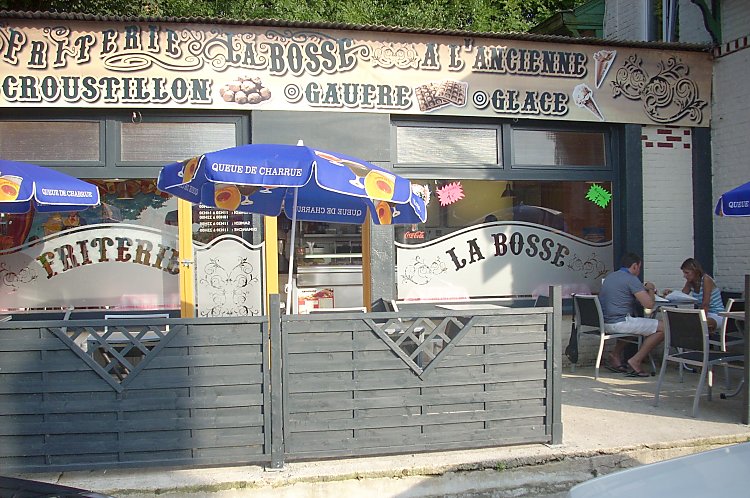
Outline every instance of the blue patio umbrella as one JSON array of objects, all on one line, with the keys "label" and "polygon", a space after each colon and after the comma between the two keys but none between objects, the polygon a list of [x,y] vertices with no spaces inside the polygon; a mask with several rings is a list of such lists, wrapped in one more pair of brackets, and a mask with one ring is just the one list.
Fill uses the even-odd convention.
[{"label": "blue patio umbrella", "polygon": [[[283,211],[292,221],[291,246],[294,246],[296,220],[336,223],[363,224],[369,211],[374,223],[380,225],[422,223],[426,221],[425,199],[414,193],[410,181],[378,166],[348,155],[307,147],[301,144],[295,145],[271,144],[250,144],[209,153],[180,162],[167,165],[161,170],[157,183],[159,190],[192,202],[227,210],[277,216]],[[289,275],[291,280],[293,261],[290,257]],[[290,303],[290,294],[287,300],[287,314]]]},{"label": "blue patio umbrella", "polygon": [[99,190],[96,186],[79,179],[51,169],[31,164],[0,159],[0,212],[18,214],[28,212],[33,206],[36,211],[43,212],[78,211],[100,204]]},{"label": "blue patio umbrella", "polygon": [[750,216],[750,181],[725,193],[720,197],[715,209],[715,214],[720,216],[741,217]]}]

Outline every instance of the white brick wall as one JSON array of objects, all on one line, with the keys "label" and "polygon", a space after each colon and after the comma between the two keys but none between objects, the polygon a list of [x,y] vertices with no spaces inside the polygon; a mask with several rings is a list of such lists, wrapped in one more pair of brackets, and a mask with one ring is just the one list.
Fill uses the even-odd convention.
[{"label": "white brick wall", "polygon": [[686,258],[693,256],[694,241],[693,237],[692,180],[692,136],[689,128],[662,126],[644,126],[642,132],[643,189],[644,279],[654,282],[660,290],[664,288],[680,288],[685,284],[679,267]]},{"label": "white brick wall", "polygon": [[722,0],[721,5],[722,35],[722,42],[726,42],[748,35],[748,28],[750,25],[750,3],[746,0]]},{"label": "white brick wall", "polygon": [[[713,195],[714,202],[724,192],[750,180],[750,99],[748,95],[747,82],[750,78],[750,48],[744,48],[715,59],[713,89],[714,87],[711,130],[712,137]],[[744,288],[744,274],[750,274],[750,218],[726,218],[714,217],[714,275],[721,289],[738,292]],[[729,1],[725,5],[736,7],[740,3],[749,7],[745,2]],[[745,15],[744,36],[748,34],[748,19]],[[731,17],[733,10],[726,9],[724,19]],[[727,20],[733,25],[735,20]]]},{"label": "white brick wall", "polygon": [[616,40],[646,40],[647,36],[643,13],[647,3],[646,0],[605,0],[604,28],[604,38]]}]

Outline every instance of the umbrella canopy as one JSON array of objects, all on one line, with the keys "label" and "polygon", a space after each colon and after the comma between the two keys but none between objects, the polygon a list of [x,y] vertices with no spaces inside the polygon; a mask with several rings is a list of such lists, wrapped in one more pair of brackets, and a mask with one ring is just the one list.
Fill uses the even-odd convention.
[{"label": "umbrella canopy", "polygon": [[715,209],[715,214],[722,216],[733,216],[740,217],[745,216],[750,216],[750,181],[725,193],[720,198]]},{"label": "umbrella canopy", "polygon": [[412,193],[410,181],[373,164],[343,154],[319,150],[299,145],[251,144],[209,153],[181,162],[165,166],[160,173],[156,186],[161,190],[192,202],[228,210],[278,216],[283,210],[291,220],[362,224],[369,209],[374,223],[383,225],[426,222],[425,200]]},{"label": "umbrella canopy", "polygon": [[[283,211],[292,220],[291,247],[294,247],[296,220],[309,221],[362,224],[369,210],[374,223],[380,225],[421,223],[426,221],[425,199],[414,193],[410,181],[378,166],[347,155],[306,147],[301,143],[297,145],[267,144],[252,144],[221,150],[162,167],[157,183],[158,189],[192,202],[227,210],[277,216]],[[293,258],[289,258],[289,285],[293,274]],[[287,292],[287,313],[290,313],[291,292]]]},{"label": "umbrella canopy", "polygon": [[0,159],[0,212],[7,213],[26,213],[34,206],[35,210],[42,212],[78,211],[100,204],[99,189],[94,185],[54,170],[30,164],[5,160]]}]

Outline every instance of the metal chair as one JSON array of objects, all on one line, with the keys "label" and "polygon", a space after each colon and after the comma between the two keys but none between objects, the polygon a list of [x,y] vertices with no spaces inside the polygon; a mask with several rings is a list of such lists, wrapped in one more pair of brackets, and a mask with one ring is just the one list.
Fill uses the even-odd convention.
[{"label": "metal chair", "polygon": [[[599,345],[595,368],[595,379],[598,379],[598,375],[604,348],[604,345],[607,340],[614,339],[622,340],[636,344],[640,347],[643,337],[635,335],[606,333],[605,329],[602,309],[598,296],[594,295],[573,295],[575,315],[576,336],[578,344],[580,344],[580,334],[599,335]],[[655,371],[655,365],[652,357],[650,356],[653,371]]]},{"label": "metal chair", "polygon": [[[692,416],[697,417],[700,397],[705,385],[708,385],[708,400],[712,399],[713,365],[726,364],[732,361],[743,361],[743,355],[732,355],[722,351],[710,351],[708,327],[704,310],[700,309],[663,308],[665,329],[664,354],[655,393],[654,406],[658,405],[660,391],[668,361],[673,361],[681,365],[687,365],[700,368],[699,380],[694,399]],[[677,353],[671,353],[672,348],[677,348]]]},{"label": "metal chair", "polygon": [[[729,347],[739,345],[744,343],[744,335],[742,327],[739,326],[736,320],[727,317],[716,332],[709,334],[709,344],[720,351],[726,352]],[[725,311],[729,312],[744,311],[745,306],[744,299],[729,298],[726,304]],[[725,376],[726,388],[730,389],[729,366],[725,364]]]}]

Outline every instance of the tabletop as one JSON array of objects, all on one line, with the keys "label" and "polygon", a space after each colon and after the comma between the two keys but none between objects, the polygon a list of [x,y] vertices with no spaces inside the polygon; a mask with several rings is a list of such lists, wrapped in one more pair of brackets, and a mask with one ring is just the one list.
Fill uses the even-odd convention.
[{"label": "tabletop", "polygon": [[743,311],[723,311],[718,313],[718,315],[728,318],[736,320],[744,320],[745,316],[745,312]]},{"label": "tabletop", "polygon": [[435,307],[451,310],[457,311],[461,311],[477,309],[502,309],[507,308],[507,306],[497,305],[489,303],[478,303],[474,304],[439,304]]}]

